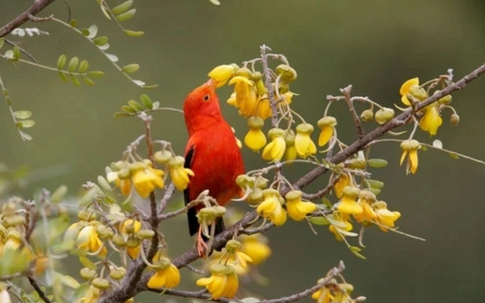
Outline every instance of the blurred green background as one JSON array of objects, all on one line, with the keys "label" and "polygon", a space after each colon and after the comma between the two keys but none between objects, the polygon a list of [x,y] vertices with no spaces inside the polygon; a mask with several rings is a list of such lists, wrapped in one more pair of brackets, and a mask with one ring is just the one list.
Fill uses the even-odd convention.
[{"label": "blurred green background", "polygon": [[[33,142],[22,142],[13,125],[6,105],[0,112],[0,161],[11,167],[26,165],[36,173],[30,183],[15,193],[29,197],[38,189],[44,187],[53,190],[60,184],[68,185],[72,194],[77,193],[81,184],[103,173],[106,165],[119,159],[124,148],[144,130],[139,119],[115,119],[112,114],[130,99],[137,99],[144,91],[163,105],[180,108],[187,93],[207,79],[206,74],[216,65],[247,60],[258,56],[260,44],[267,44],[276,53],[284,53],[300,76],[291,89],[301,95],[294,99],[294,108],[309,121],[317,121],[322,115],[327,94],[338,94],[340,88],[352,83],[354,94],[364,95],[388,106],[399,103],[399,86],[407,79],[418,75],[423,82],[453,68],[457,80],[485,61],[485,27],[483,21],[485,6],[482,1],[299,0],[221,0],[222,6],[211,5],[207,0],[135,1],[137,16],[123,24],[129,29],[146,31],[144,38],[125,37],[115,24],[104,18],[95,1],[70,1],[72,16],[83,27],[98,24],[99,34],[109,36],[112,52],[120,58],[120,65],[139,63],[142,69],[133,76],[150,84],[158,83],[160,88],[147,92],[138,88],[117,72],[108,60],[82,37],[55,23],[25,24],[50,32],[49,36],[24,38],[21,45],[32,53],[40,63],[53,66],[61,53],[89,60],[91,69],[105,71],[106,77],[98,79],[96,87],[76,86],[62,82],[55,73],[25,65],[0,61],[0,74],[11,95],[16,110],[29,109],[38,124],[26,131],[34,137]],[[402,216],[398,222],[401,230],[428,239],[422,242],[391,233],[383,233],[374,228],[366,232],[364,253],[366,261],[356,258],[323,227],[317,227],[318,235],[313,235],[306,224],[291,223],[268,231],[274,256],[260,269],[271,281],[269,288],[251,284],[242,286],[258,295],[269,298],[292,294],[312,285],[340,260],[346,262],[345,278],[356,287],[354,294],[366,296],[370,302],[483,302],[485,235],[483,191],[484,166],[465,160],[454,160],[446,154],[434,151],[420,152],[420,163],[417,175],[406,176],[404,167],[397,165],[401,151],[396,144],[385,143],[373,149],[374,155],[387,158],[390,164],[386,169],[373,170],[373,177],[385,181],[386,186],[380,196],[392,210],[399,210]],[[436,137],[445,143],[443,147],[484,159],[484,112],[485,78],[481,78],[453,96],[453,104],[462,118],[458,127],[449,126],[449,110],[443,113],[444,124]],[[173,142],[176,151],[182,153],[187,138],[182,115],[157,111],[153,124],[154,135]],[[175,255],[193,244],[186,232],[183,220],[162,228],[173,239],[171,252]],[[332,114],[339,117],[339,135],[348,143],[357,136],[343,102],[332,107]],[[0,25],[5,24],[26,9],[33,1],[5,0],[0,3]],[[223,111],[242,139],[247,130],[245,120],[239,117],[236,110],[222,103]],[[65,21],[69,10],[62,1],[57,1],[41,14],[52,14]],[[263,165],[260,157],[244,148],[247,170]],[[296,179],[310,169],[304,165],[291,168],[291,179]],[[183,302],[182,298],[169,298],[151,295],[151,300]],[[218,92],[223,103],[229,95],[229,87]],[[434,139],[421,132],[417,139],[431,143]],[[307,189],[312,192],[323,185],[323,181]],[[193,282],[187,280],[185,287],[194,288]],[[107,1],[114,6],[122,1]]]}]

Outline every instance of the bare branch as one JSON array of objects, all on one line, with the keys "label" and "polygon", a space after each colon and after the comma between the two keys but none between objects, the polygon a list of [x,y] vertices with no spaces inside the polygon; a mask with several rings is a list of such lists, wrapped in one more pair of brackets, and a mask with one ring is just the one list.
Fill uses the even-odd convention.
[{"label": "bare branch", "polygon": [[344,97],[347,103],[351,114],[357,129],[358,137],[360,141],[364,135],[364,133],[361,121],[355,110],[354,103],[353,105],[353,100],[351,99],[350,94],[352,89],[352,85],[348,85],[348,86],[340,90]]},{"label": "bare branch", "polygon": [[35,0],[31,7],[18,16],[16,18],[0,28],[0,38],[7,35],[16,28],[20,26],[31,19],[31,16],[35,16],[38,13],[44,9],[50,4],[56,0]]},{"label": "bare branch", "polygon": [[28,277],[28,279],[33,288],[35,289],[41,299],[46,303],[52,303],[52,302],[48,297],[46,294],[37,283],[34,278],[30,277]]},{"label": "bare branch", "polygon": [[268,46],[264,45],[263,44],[260,48],[261,52],[261,56],[262,62],[263,72],[265,76],[265,85],[268,90],[268,98],[270,101],[271,108],[272,112],[272,125],[273,127],[277,127],[278,123],[278,112],[276,106],[275,94],[273,88],[272,84],[271,75],[269,71],[268,63],[267,59],[268,57],[266,52],[271,50]]}]

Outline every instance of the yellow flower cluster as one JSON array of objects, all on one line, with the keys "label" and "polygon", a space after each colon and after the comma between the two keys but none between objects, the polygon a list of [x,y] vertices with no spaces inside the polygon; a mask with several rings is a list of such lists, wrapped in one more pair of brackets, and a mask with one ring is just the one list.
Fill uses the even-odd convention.
[{"label": "yellow flower cluster", "polygon": [[[107,181],[111,183],[114,182],[117,187],[119,187],[122,194],[127,196],[131,195],[133,187],[142,198],[147,198],[156,188],[164,188],[164,176],[165,174],[163,170],[154,168],[150,160],[147,159],[135,162],[121,161],[116,162],[106,169],[107,177]],[[188,185],[190,181],[190,176],[194,175],[193,171],[184,167],[185,158],[178,156],[173,156],[171,152],[164,150],[155,153],[154,158],[156,162],[166,166],[168,170],[173,183],[178,190],[184,190]]]},{"label": "yellow flower cluster", "polygon": [[335,193],[340,199],[335,208],[336,209],[328,218],[330,222],[329,231],[333,233],[338,241],[342,241],[344,236],[348,235],[353,228],[351,222],[351,216],[359,223],[365,226],[376,224],[382,231],[386,232],[391,228],[395,228],[395,222],[400,218],[401,214],[396,211],[388,211],[387,204],[383,201],[377,201],[375,194],[366,189],[362,190],[353,185],[352,177],[345,173],[340,176],[334,188]]},{"label": "yellow flower cluster", "polygon": [[172,264],[168,258],[160,256],[159,252],[154,259],[156,259],[153,268],[156,272],[152,275],[147,283],[147,287],[152,289],[165,288],[172,288],[177,287],[180,283],[180,273],[177,267]]},{"label": "yellow flower cluster", "polygon": [[[337,283],[333,278],[329,283],[323,286],[316,291],[312,294],[312,298],[318,302],[316,303],[345,303],[356,302],[356,300],[351,299],[350,296],[353,290],[353,285],[346,283]],[[324,283],[324,277],[317,282],[317,284]]]},{"label": "yellow flower cluster", "polygon": [[212,299],[217,300],[222,297],[229,298],[234,298],[239,286],[239,281],[234,269],[231,265],[213,264],[210,269],[211,276],[207,278],[202,278],[197,280],[196,284],[201,287],[205,287],[210,294]]}]

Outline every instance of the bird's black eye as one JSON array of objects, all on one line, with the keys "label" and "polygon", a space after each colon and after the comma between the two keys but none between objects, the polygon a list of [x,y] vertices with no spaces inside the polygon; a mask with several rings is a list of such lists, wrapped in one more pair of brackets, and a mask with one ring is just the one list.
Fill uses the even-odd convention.
[{"label": "bird's black eye", "polygon": [[210,100],[210,96],[208,95],[204,95],[203,100],[205,101],[209,101]]}]

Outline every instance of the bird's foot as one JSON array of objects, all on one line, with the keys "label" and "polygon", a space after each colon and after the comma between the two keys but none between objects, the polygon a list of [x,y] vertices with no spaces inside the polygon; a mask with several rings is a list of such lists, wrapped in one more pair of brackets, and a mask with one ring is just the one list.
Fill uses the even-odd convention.
[{"label": "bird's foot", "polygon": [[200,228],[197,237],[197,243],[196,241],[197,250],[199,257],[204,258],[206,257],[206,253],[208,249],[208,247],[203,238],[202,237],[202,228]]}]

